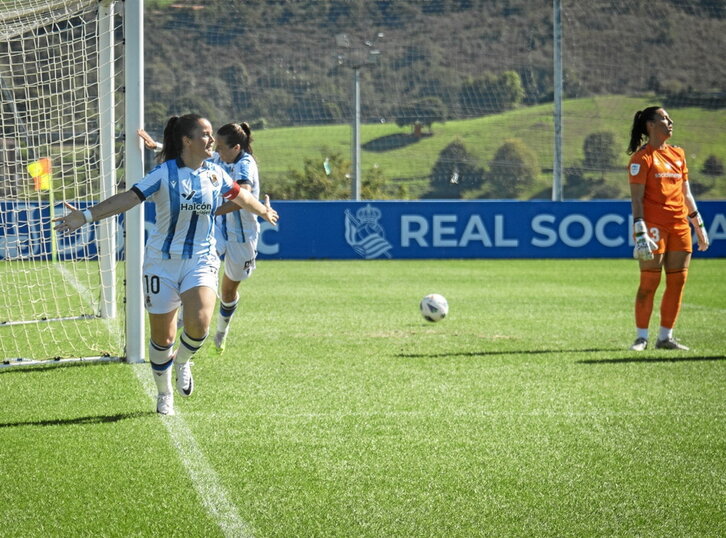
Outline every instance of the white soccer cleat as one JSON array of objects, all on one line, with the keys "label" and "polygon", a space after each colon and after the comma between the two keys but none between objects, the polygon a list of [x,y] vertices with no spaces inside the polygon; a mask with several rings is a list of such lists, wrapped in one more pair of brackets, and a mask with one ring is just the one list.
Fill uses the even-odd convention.
[{"label": "white soccer cleat", "polygon": [[640,337],[638,337],[630,348],[631,351],[643,351],[648,348],[647,347],[648,343],[647,339]]},{"label": "white soccer cleat", "polygon": [[173,404],[174,399],[172,393],[165,393],[163,394],[159,394],[157,398],[157,413],[164,415],[171,416],[175,415],[175,412]]},{"label": "white soccer cleat", "polygon": [[191,395],[194,389],[194,384],[191,369],[191,362],[189,361],[182,364],[175,362],[174,365],[176,376],[176,388],[183,397],[187,397]]},{"label": "white soccer cleat", "polygon": [[215,349],[220,353],[224,352],[226,337],[227,333],[223,331],[219,331],[215,333],[214,341]]},{"label": "white soccer cleat", "polygon": [[689,350],[689,347],[681,344],[674,338],[668,338],[661,340],[657,340],[655,346],[656,349],[679,350]]}]

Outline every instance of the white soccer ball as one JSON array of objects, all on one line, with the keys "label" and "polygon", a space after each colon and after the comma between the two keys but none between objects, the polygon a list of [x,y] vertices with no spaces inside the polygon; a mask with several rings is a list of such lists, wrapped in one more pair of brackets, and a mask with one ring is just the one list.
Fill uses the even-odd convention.
[{"label": "white soccer ball", "polygon": [[448,309],[449,309],[447,300],[441,294],[428,294],[420,301],[420,311],[422,315],[427,321],[434,322],[442,320],[448,313]]}]

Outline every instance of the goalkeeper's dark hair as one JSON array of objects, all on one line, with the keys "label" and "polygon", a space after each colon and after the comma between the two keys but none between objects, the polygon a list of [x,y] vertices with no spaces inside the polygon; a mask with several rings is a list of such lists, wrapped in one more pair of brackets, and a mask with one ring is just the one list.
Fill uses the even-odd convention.
[{"label": "goalkeeper's dark hair", "polygon": [[183,147],[182,138],[185,136],[192,138],[199,126],[199,120],[204,118],[197,114],[187,114],[180,116],[174,116],[169,119],[164,130],[163,141],[163,147],[157,157],[158,162],[163,162],[181,157]]},{"label": "goalkeeper's dark hair", "polygon": [[656,112],[662,108],[661,106],[651,106],[635,113],[631,130],[630,140],[627,152],[629,154],[635,153],[639,148],[648,135],[646,122],[655,120]]},{"label": "goalkeeper's dark hair", "polygon": [[250,126],[245,122],[240,123],[232,123],[226,124],[219,128],[217,132],[218,136],[223,137],[227,145],[231,147],[239,144],[242,150],[243,151],[251,155],[253,154],[252,143],[252,135]]}]

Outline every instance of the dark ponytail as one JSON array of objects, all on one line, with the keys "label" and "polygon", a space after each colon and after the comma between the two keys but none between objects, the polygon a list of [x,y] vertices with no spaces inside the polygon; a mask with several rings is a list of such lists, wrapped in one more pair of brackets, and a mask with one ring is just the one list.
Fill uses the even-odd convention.
[{"label": "dark ponytail", "polygon": [[231,147],[240,144],[241,150],[253,156],[252,141],[252,135],[250,126],[245,122],[240,123],[242,124],[231,123],[223,125],[217,132],[218,136],[223,137],[227,145]]},{"label": "dark ponytail", "polygon": [[174,116],[169,119],[164,130],[163,143],[163,147],[156,159],[160,162],[180,158],[183,148],[182,138],[186,136],[191,138],[194,134],[195,130],[199,127],[199,120],[203,119],[202,116],[195,114],[188,114],[181,116]]},{"label": "dark ponytail", "polygon": [[647,137],[647,122],[654,119],[658,110],[662,108],[661,106],[651,106],[635,113],[631,130],[630,140],[627,151],[628,154],[632,154],[636,152]]}]

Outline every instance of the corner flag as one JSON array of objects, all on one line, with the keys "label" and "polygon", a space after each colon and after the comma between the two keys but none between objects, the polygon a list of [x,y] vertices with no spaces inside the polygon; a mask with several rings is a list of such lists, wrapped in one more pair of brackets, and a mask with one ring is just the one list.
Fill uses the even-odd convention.
[{"label": "corner flag", "polygon": [[31,163],[27,165],[27,169],[34,181],[34,187],[36,191],[43,190],[50,190],[51,186],[52,169],[51,160],[48,158],[42,158],[37,161]]}]

